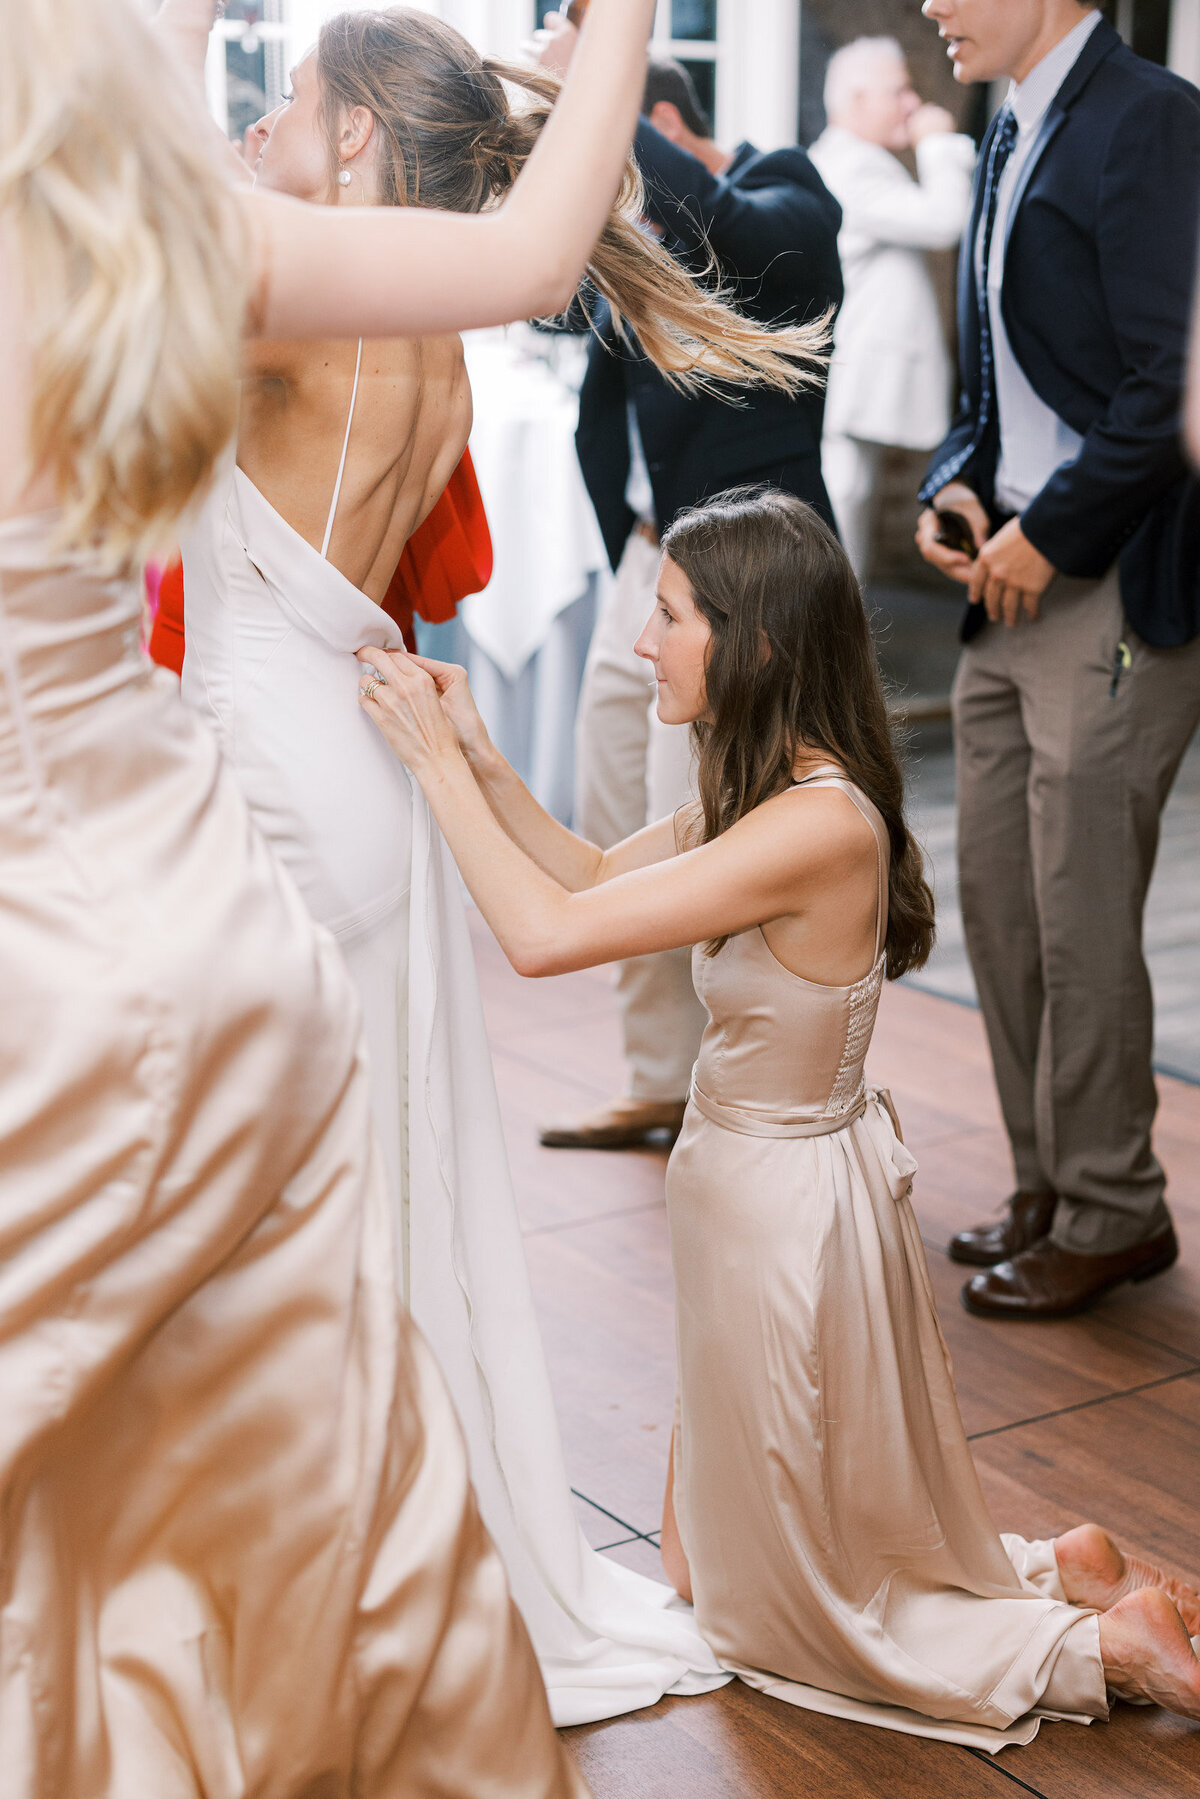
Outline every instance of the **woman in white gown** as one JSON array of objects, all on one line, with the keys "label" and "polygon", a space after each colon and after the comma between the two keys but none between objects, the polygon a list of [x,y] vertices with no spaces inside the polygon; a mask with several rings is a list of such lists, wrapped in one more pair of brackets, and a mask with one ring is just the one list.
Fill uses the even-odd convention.
[{"label": "woman in white gown", "polygon": [[[493,324],[565,300],[607,211],[640,91],[652,0],[602,0],[583,73],[495,224],[430,215],[348,220],[259,196],[238,207],[198,142],[201,113],[129,0],[0,0],[0,1022],[0,1788],[7,1799],[298,1799],[298,1795],[504,1795],[506,1799],[582,1799],[585,1787],[553,1733],[535,1658],[471,1496],[462,1441],[443,1382],[395,1294],[392,1210],[373,1146],[357,1002],[337,952],[257,833],[212,740],[141,652],[138,568],[205,488],[236,423],[236,372],[243,331],[388,333]],[[172,7],[206,36],[213,2]],[[366,299],[366,267],[383,272],[379,295]]]},{"label": "woman in white gown", "polygon": [[[557,1724],[580,1724],[718,1685],[726,1678],[671,1590],[590,1551],[575,1518],[530,1290],[457,875],[421,796],[357,706],[359,647],[402,649],[400,632],[379,605],[400,550],[460,458],[471,420],[458,340],[260,346],[247,390],[239,449],[183,546],[186,600],[185,700],[212,721],[257,821],[319,920],[335,933],[360,994],[368,1038],[374,1115],[400,1222],[402,1292],[446,1376],[467,1436],[473,1480],[541,1663]],[[536,142],[549,108],[513,112],[498,73],[457,32],[411,7],[335,18],[293,73],[290,100],[260,127],[259,184],[331,203],[418,201],[474,213],[507,191]],[[765,333],[702,292],[618,209],[590,265],[660,362],[681,370],[794,384],[807,377],[818,332]],[[542,95],[547,78],[506,70]],[[628,177],[624,209],[636,208],[636,181]]]}]

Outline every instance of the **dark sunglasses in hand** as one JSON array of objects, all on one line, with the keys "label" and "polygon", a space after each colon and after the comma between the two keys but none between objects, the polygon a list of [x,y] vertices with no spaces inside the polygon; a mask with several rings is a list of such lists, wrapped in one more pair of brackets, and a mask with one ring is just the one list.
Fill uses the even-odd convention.
[{"label": "dark sunglasses in hand", "polygon": [[937,511],[939,526],[934,542],[974,560],[977,556],[978,551],[973,532],[966,518],[959,512],[948,509]]}]

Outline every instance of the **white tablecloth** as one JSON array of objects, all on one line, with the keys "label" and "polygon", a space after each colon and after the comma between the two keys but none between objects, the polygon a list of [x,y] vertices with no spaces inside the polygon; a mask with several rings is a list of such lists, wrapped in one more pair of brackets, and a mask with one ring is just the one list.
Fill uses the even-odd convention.
[{"label": "white tablecloth", "polygon": [[566,822],[571,812],[574,763],[574,722],[580,684],[602,582],[611,579],[599,529],[578,467],[574,437],[586,347],[581,340],[546,336],[526,326],[469,334],[464,342],[476,409],[471,448],[495,548],[495,572],[487,591],[464,602],[454,625],[431,627],[418,623],[418,641],[427,655],[464,663],[492,737],[548,810]]}]

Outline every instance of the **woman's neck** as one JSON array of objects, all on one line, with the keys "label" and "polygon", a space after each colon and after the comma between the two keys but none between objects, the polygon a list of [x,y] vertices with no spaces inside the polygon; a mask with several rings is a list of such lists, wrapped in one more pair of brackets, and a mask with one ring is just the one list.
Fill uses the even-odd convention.
[{"label": "woman's neck", "polygon": [[841,768],[837,759],[826,752],[805,747],[798,751],[793,763],[793,782],[800,783],[824,768]]}]

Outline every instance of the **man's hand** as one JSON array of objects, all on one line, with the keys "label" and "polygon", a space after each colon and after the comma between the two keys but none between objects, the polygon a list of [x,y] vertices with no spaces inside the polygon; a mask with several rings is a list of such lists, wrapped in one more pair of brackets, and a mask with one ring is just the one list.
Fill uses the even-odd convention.
[{"label": "man's hand", "polygon": [[1058,571],[1026,538],[1018,519],[1012,519],[984,544],[969,576],[969,598],[972,603],[984,602],[989,620],[1015,626],[1023,614],[1032,622],[1038,618],[1040,599]]},{"label": "man's hand", "polygon": [[565,76],[579,38],[579,30],[569,23],[564,13],[551,12],[546,15],[543,27],[534,32],[528,43],[522,47],[523,59],[560,78]]},{"label": "man's hand", "polygon": [[956,133],[958,127],[951,113],[938,105],[925,103],[915,112],[909,122],[909,138],[914,148],[926,138],[935,135]]},{"label": "man's hand", "polygon": [[932,505],[924,510],[920,517],[915,539],[921,554],[928,562],[950,578],[965,584],[971,581],[975,563],[967,554],[938,543],[936,539],[940,528],[939,512],[952,511],[961,515],[970,527],[977,549],[981,549],[988,537],[990,524],[986,511],[974,491],[963,482],[951,482],[935,496]]}]

